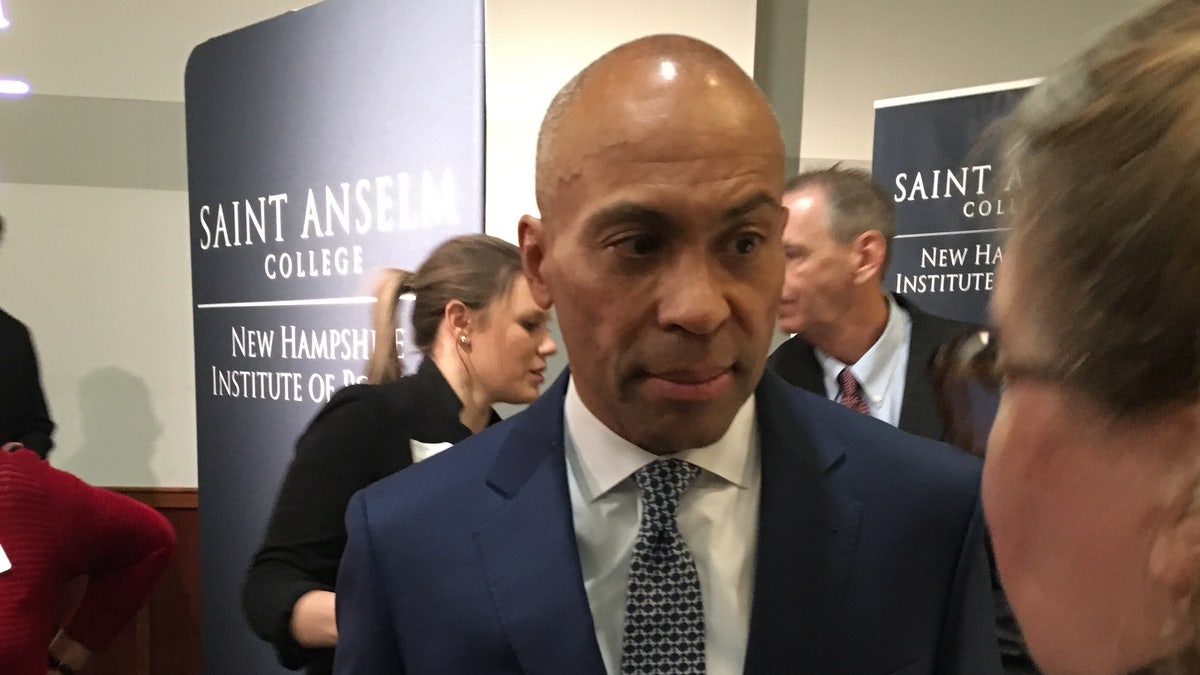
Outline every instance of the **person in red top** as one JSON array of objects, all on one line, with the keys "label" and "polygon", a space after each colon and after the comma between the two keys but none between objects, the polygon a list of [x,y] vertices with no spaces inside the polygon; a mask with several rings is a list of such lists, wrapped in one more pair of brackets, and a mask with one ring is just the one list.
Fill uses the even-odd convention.
[{"label": "person in red top", "polygon": [[[53,468],[30,449],[21,448],[11,452],[0,452],[0,673],[7,675],[39,675],[43,673],[73,673],[82,667],[92,653],[106,648],[138,610],[169,563],[175,541],[174,529],[162,515],[139,501],[89,485],[68,473]],[[68,582],[81,575],[89,579],[80,604],[67,626],[60,629],[55,613]]]}]

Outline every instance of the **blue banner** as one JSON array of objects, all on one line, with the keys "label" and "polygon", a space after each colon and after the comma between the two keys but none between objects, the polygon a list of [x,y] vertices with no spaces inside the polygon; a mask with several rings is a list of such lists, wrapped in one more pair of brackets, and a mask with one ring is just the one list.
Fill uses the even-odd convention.
[{"label": "blue banner", "polygon": [[1009,114],[1034,81],[1013,83],[876,102],[873,159],[873,177],[890,193],[895,204],[897,232],[885,285],[890,290],[901,294],[932,314],[979,324],[987,324],[987,304],[994,281],[994,267],[1000,260],[1004,218],[1021,207],[1016,192],[1020,182],[1019,175],[1003,175],[999,160],[996,121]]},{"label": "blue banner", "polygon": [[373,335],[368,321],[374,270],[383,266],[413,269],[436,244],[455,234],[482,231],[484,135],[483,3],[433,0],[330,0],[212,39],[194,49],[185,72],[199,476],[202,650],[206,674],[282,672],[270,647],[253,636],[241,611],[240,592],[250,560],[259,543],[297,436],[335,389],[359,380],[375,340],[397,337]]}]

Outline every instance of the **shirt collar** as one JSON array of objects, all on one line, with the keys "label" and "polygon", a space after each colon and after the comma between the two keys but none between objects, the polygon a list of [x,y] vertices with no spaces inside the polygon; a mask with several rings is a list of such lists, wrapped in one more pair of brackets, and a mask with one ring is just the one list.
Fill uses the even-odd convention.
[{"label": "shirt collar", "polygon": [[838,374],[844,369],[848,367],[865,394],[874,405],[878,405],[891,387],[891,380],[896,370],[890,367],[896,357],[898,351],[904,345],[907,334],[907,326],[911,320],[907,313],[898,306],[892,294],[887,293],[888,319],[880,336],[868,351],[854,364],[848,365],[819,350],[814,350],[817,358],[825,374],[827,382],[831,381],[836,383]]},{"label": "shirt collar", "polygon": [[[611,430],[592,413],[580,399],[572,378],[569,382],[564,404],[564,419],[566,428],[568,453],[574,456],[572,464],[585,497],[590,502],[603,496],[644,466],[660,458],[628,441]],[[757,444],[756,404],[753,393],[740,408],[723,436],[711,445],[682,451],[669,456],[682,459],[741,488],[749,487],[752,450]]]}]

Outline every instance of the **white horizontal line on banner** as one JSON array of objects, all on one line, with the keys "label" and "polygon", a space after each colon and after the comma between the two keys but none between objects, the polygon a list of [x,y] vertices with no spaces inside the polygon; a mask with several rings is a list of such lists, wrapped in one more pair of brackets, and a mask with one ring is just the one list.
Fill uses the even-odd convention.
[{"label": "white horizontal line on banner", "polygon": [[1032,87],[1040,83],[1044,79],[1039,77],[993,84],[975,86],[956,89],[876,100],[873,105],[875,109],[969,96],[1023,88]]},{"label": "white horizontal line on banner", "polygon": [[932,237],[970,234],[1008,231],[1012,228],[993,228],[991,229],[984,229],[942,232],[935,232],[894,235],[893,239]]},{"label": "white horizontal line on banner", "polygon": [[197,309],[226,308],[303,306],[368,304],[375,302],[376,298],[369,296],[357,296],[353,297],[305,299],[270,301],[236,302],[196,304]]}]

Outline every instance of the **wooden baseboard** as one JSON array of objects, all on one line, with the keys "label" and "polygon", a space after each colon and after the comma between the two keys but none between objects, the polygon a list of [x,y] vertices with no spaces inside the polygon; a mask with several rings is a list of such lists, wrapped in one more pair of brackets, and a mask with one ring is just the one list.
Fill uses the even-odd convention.
[{"label": "wooden baseboard", "polygon": [[107,489],[130,497],[157,509],[198,509],[198,490],[194,488],[158,488],[136,487],[108,487]]}]

